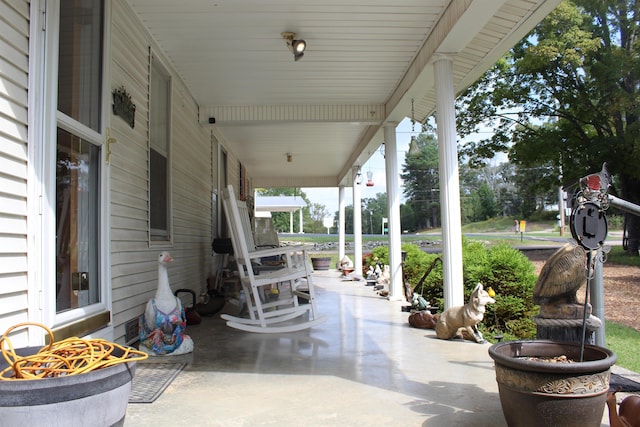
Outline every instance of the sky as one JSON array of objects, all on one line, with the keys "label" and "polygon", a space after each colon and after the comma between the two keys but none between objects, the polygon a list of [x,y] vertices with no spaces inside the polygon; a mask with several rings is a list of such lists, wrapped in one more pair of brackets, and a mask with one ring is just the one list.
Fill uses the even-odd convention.
[{"label": "sky", "polygon": [[[370,158],[368,162],[361,168],[362,173],[361,198],[375,198],[378,193],[386,193],[385,157],[377,150]],[[332,188],[301,188],[311,203],[319,203],[326,207],[332,218],[334,214],[338,209],[338,200],[339,190],[336,186]],[[410,119],[406,118],[396,127],[396,144],[398,152],[398,171],[401,172],[405,157],[407,150],[408,152],[411,135],[417,136],[421,131],[421,126],[418,122],[413,133]],[[352,187],[346,187],[345,191],[346,205],[352,205]],[[368,173],[371,173],[374,186],[370,187],[365,185],[368,179]],[[400,183],[402,186],[402,179]]]},{"label": "sky", "polygon": [[[361,198],[375,198],[378,193],[386,193],[385,158],[379,151],[376,151],[362,168]],[[405,160],[405,155],[409,148],[410,140],[412,135],[418,136],[422,132],[422,127],[420,123],[416,123],[413,132],[410,118],[406,118],[396,127],[396,139],[398,167],[398,172],[402,173],[402,166]],[[332,188],[302,188],[311,203],[318,203],[324,205],[332,218],[335,213],[338,209],[338,199],[339,189],[336,187]],[[490,129],[484,126],[480,126],[480,130],[478,134],[473,134],[466,137],[463,141],[485,138],[492,133]],[[346,205],[352,205],[352,187],[346,187],[345,191]],[[499,153],[490,163],[498,164],[507,161],[506,155]],[[369,187],[365,185],[368,179],[368,173],[372,173],[372,180],[375,186]],[[401,196],[401,201],[404,202],[404,197]],[[399,179],[402,188],[402,179]]]}]

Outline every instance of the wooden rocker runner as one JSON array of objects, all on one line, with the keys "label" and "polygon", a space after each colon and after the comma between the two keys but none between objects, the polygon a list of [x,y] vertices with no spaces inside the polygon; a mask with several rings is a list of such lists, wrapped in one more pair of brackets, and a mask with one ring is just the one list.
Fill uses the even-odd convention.
[{"label": "wooden rocker runner", "polygon": [[[264,249],[256,249],[247,203],[236,200],[233,188],[230,184],[223,192],[223,206],[229,227],[241,284],[245,295],[249,318],[234,316],[227,314],[221,316],[230,327],[250,332],[267,333],[278,333],[291,332],[306,329],[324,322],[327,318],[318,316],[311,274],[312,270],[308,263],[305,245],[286,246]],[[262,263],[265,259],[276,259],[282,264],[275,268],[265,268]]]}]

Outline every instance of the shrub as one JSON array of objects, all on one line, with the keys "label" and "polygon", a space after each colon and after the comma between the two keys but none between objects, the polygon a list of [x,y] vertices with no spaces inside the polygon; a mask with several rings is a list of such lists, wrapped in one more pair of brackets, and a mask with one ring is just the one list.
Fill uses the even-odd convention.
[{"label": "shrub", "polygon": [[[481,327],[488,339],[494,334],[500,333],[513,339],[526,339],[535,338],[536,328],[531,319],[537,312],[537,307],[533,302],[532,296],[536,278],[533,264],[519,251],[504,243],[489,247],[481,242],[474,241],[470,242],[465,239],[463,243],[463,265],[464,297],[466,302],[478,282],[482,283],[485,289],[492,288],[496,293],[496,303],[488,305]],[[417,286],[424,273],[440,255],[423,253],[416,245],[407,244],[402,247],[407,253],[404,272],[407,282],[432,305],[444,307],[442,265],[438,262],[419,288]],[[374,254],[388,264],[388,250],[385,246],[374,249]]]}]

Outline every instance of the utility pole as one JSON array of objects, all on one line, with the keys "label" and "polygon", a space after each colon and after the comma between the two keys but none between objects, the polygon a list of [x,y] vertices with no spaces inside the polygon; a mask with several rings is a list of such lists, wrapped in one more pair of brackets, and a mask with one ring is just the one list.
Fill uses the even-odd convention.
[{"label": "utility pole", "polygon": [[562,187],[560,187],[559,190],[559,198],[558,202],[559,212],[559,220],[560,236],[564,236],[565,232],[565,224],[566,220],[565,215],[565,201],[564,192]]}]

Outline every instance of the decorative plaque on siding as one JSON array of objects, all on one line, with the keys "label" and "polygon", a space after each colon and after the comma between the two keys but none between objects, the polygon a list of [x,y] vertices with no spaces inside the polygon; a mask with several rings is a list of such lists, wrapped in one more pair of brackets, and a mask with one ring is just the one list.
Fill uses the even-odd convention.
[{"label": "decorative plaque on siding", "polygon": [[136,107],[132,100],[131,95],[127,93],[124,87],[114,90],[112,94],[113,100],[112,108],[114,114],[121,117],[128,123],[131,128],[134,128],[135,122],[135,113]]}]

